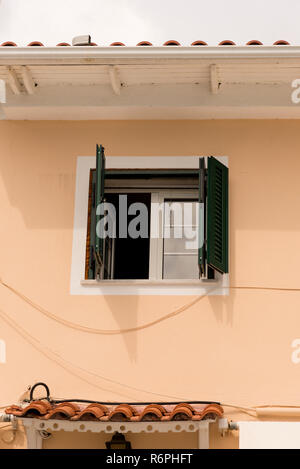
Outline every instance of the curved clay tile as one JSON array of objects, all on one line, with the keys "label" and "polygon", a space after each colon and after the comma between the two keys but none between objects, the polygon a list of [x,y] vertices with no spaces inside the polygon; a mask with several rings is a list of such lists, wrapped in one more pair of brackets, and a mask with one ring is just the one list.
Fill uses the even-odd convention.
[{"label": "curved clay tile", "polygon": [[120,42],[115,42],[111,44],[109,45],[111,46],[125,46],[125,44]]},{"label": "curved clay tile", "polygon": [[97,46],[99,45],[93,42],[92,43],[91,41],[90,46]]},{"label": "curved clay tile", "polygon": [[63,402],[59,404],[58,404],[54,407],[52,408],[54,409],[58,409],[64,407],[69,407],[75,411],[76,411],[76,412],[80,410],[79,406],[76,403],[72,402]]},{"label": "curved clay tile", "polygon": [[248,41],[246,45],[263,45],[263,43],[257,40],[252,40]]},{"label": "curved clay tile", "polygon": [[183,407],[191,411],[192,413],[195,412],[195,408],[191,405],[186,403],[181,403],[177,404],[174,408],[173,411],[177,410],[179,408],[183,408]]},{"label": "curved clay tile", "polygon": [[127,404],[122,404],[120,405],[119,405],[111,412],[109,416],[109,420],[114,421],[127,421],[131,419],[136,413],[134,408]]},{"label": "curved clay tile", "polygon": [[5,413],[8,414],[13,414],[15,412],[19,412],[23,409],[19,406],[15,405],[12,405],[10,406],[5,409]]},{"label": "curved clay tile", "polygon": [[132,417],[131,418],[132,421],[156,421],[161,420],[163,416],[167,414],[166,408],[161,405],[157,404],[151,404],[144,407],[144,408],[139,414],[139,415]]},{"label": "curved clay tile", "polygon": [[201,411],[200,409],[196,411],[194,416],[193,416],[192,420],[201,420],[205,418],[209,418],[210,417],[215,418],[216,416],[221,417],[223,414],[223,409],[220,405],[216,404],[207,404],[200,407],[202,407]]},{"label": "curved clay tile", "polygon": [[2,42],[1,46],[8,47],[8,46],[12,47],[16,47],[17,45],[16,43],[9,41],[7,41],[3,43]]},{"label": "curved clay tile", "polygon": [[143,411],[140,415],[139,418],[140,421],[160,421],[163,416],[166,412],[164,408],[162,406],[154,405],[148,405]]},{"label": "curved clay tile", "polygon": [[137,46],[152,46],[153,44],[147,41],[142,41],[138,43]]},{"label": "curved clay tile", "polygon": [[8,414],[18,416],[24,415],[23,414],[24,409],[19,406],[15,405],[13,405],[5,409],[5,413]]},{"label": "curved clay tile", "polygon": [[168,40],[170,41],[166,41],[163,45],[164,46],[178,46],[182,45],[178,42],[174,40]]},{"label": "curved clay tile", "polygon": [[191,420],[193,416],[193,411],[185,405],[177,405],[171,413],[170,416],[170,420]]},{"label": "curved clay tile", "polygon": [[21,417],[41,417],[45,415],[50,411],[52,407],[50,403],[47,401],[34,401],[24,408],[22,408],[18,406],[12,406],[6,409],[6,413]]},{"label": "curved clay tile", "polygon": [[107,407],[101,404],[94,403],[92,404],[91,404],[83,410],[73,417],[72,416],[71,420],[81,420],[85,421],[94,420],[98,420],[102,417],[108,414],[108,410]]},{"label": "curved clay tile", "polygon": [[273,43],[275,44],[272,45],[290,45],[290,43],[284,40],[279,40]]},{"label": "curved clay tile", "polygon": [[150,408],[154,408],[158,410],[163,414],[167,412],[164,406],[163,406],[159,404],[151,404],[147,406],[144,408],[144,412],[145,411]]},{"label": "curved clay tile", "polygon": [[33,46],[44,46],[41,42],[37,41],[34,41],[30,43],[27,45],[32,47]]},{"label": "curved clay tile", "polygon": [[49,419],[53,418],[54,419],[69,419],[74,416],[78,413],[80,409],[77,405],[72,403],[65,402],[60,404],[51,410],[44,418],[48,420]]},{"label": "curved clay tile", "polygon": [[233,41],[227,40],[225,40],[221,42],[220,41],[219,46],[225,46],[223,45],[228,46],[232,46],[236,45]]},{"label": "curved clay tile", "polygon": [[194,41],[191,45],[192,46],[207,46],[207,43],[203,41],[197,40],[198,41]]},{"label": "curved clay tile", "polygon": [[70,46],[70,44],[65,42],[60,42],[62,43],[57,44],[57,47],[62,46]]}]

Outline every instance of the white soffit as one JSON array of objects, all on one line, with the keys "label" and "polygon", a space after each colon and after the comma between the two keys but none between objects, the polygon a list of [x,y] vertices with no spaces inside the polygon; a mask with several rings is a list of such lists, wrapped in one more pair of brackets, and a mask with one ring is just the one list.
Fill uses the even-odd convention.
[{"label": "white soffit", "polygon": [[7,119],[181,119],[238,118],[300,118],[300,106],[292,102],[293,82],[300,78],[300,48],[293,46],[271,47],[259,46],[181,47],[167,47],[103,48],[99,47],[35,48],[0,48],[0,80],[4,80],[7,86],[7,101],[5,108]]}]

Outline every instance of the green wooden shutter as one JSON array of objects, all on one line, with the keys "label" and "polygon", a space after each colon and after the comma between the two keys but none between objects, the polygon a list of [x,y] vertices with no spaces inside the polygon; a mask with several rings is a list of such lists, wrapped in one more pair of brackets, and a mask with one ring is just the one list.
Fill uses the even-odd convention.
[{"label": "green wooden shutter", "polygon": [[[97,212],[97,208],[104,200],[104,191],[105,169],[105,162],[104,149],[102,145],[97,145],[96,150],[96,165],[95,198],[95,209]],[[101,274],[101,268],[103,264],[104,260],[104,241],[103,237],[101,233],[97,233],[97,226],[100,222],[102,215],[95,213],[95,225],[94,229],[95,237],[95,251],[96,273],[96,277],[99,277]]]},{"label": "green wooden shutter", "polygon": [[95,228],[96,222],[96,172],[94,169],[91,173],[91,195],[89,215],[89,221],[88,236],[89,242],[88,265],[88,279],[95,279],[95,238],[96,232]]},{"label": "green wooden shutter", "polygon": [[206,275],[206,258],[205,245],[206,239],[205,232],[206,228],[205,224],[206,212],[205,208],[206,204],[206,189],[205,172],[206,174],[205,165],[205,159],[200,157],[199,162],[199,216],[198,245],[199,243],[198,252],[198,257],[199,273],[201,277]]},{"label": "green wooden shutter", "polygon": [[213,157],[208,157],[207,182],[207,265],[222,273],[228,273],[228,168]]}]

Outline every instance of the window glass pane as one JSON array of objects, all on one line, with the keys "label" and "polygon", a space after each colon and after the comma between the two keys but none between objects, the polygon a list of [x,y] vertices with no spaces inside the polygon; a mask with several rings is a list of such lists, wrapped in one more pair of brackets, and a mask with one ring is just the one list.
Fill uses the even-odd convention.
[{"label": "window glass pane", "polygon": [[184,238],[178,239],[180,238],[175,238],[175,239],[171,237],[172,238],[164,239],[164,254],[173,253],[192,254],[196,254],[197,252],[197,241],[195,237],[194,242],[194,243],[190,242],[194,240],[188,240]]},{"label": "window glass pane", "polygon": [[181,225],[190,226],[194,226],[198,224],[198,215],[199,217],[198,208],[198,201],[184,200],[166,200],[164,214],[165,212],[165,226],[183,226]]},{"label": "window glass pane", "polygon": [[198,202],[186,199],[184,200],[165,200],[164,233],[163,272],[163,279],[199,279],[198,258],[198,228]]},{"label": "window glass pane", "polygon": [[199,279],[198,260],[197,255],[190,255],[187,256],[183,255],[164,255],[164,262],[163,279]]}]

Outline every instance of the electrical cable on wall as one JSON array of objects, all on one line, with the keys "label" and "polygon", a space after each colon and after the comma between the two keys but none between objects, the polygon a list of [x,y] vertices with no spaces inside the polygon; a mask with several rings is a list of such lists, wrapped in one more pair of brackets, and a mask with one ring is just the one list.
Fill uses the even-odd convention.
[{"label": "electrical cable on wall", "polygon": [[65,320],[57,316],[40,306],[35,303],[30,299],[7,284],[0,279],[0,284],[12,292],[32,307],[40,312],[47,317],[51,319],[68,327],[85,332],[94,334],[107,335],[113,335],[127,333],[132,332],[136,332],[143,329],[148,328],[177,315],[183,312],[187,309],[191,307],[207,296],[208,295],[199,296],[189,303],[166,315],[153,321],[137,327],[118,330],[109,330],[97,329],[84,326]]},{"label": "electrical cable on wall", "polygon": [[[48,348],[43,349],[42,344],[15,322],[6,314],[0,310],[0,317],[14,329],[35,348],[49,359],[53,361],[61,367],[78,378],[97,388],[114,394],[128,396],[119,391],[118,393],[104,388],[85,378],[84,378],[68,368],[70,366],[89,375],[131,390],[161,397],[169,398],[178,400],[182,402],[187,400],[181,397],[162,394],[154,392],[148,391],[121,383],[89,371],[78,366],[70,362]],[[160,322],[175,316],[183,312],[197,303],[208,295],[199,296],[191,302],[164,316],[163,317],[138,327],[134,328],[119,330],[103,330],[90,328],[66,321],[49,312],[35,303],[24,295],[20,293],[12,287],[0,280],[0,283],[33,307],[52,319],[66,326],[81,330],[82,331],[97,334],[119,334],[141,330],[159,323]],[[300,292],[299,288],[262,287],[257,287],[238,286],[234,287],[228,287],[229,289],[248,290],[282,291],[289,292]],[[250,412],[256,410],[253,408],[244,408],[239,406],[222,404],[222,405]]]},{"label": "electrical cable on wall", "polygon": [[130,390],[152,395],[179,400],[183,402],[185,399],[177,396],[167,395],[149,391],[131,386],[118,382],[82,368],[65,359],[50,349],[42,345],[39,341],[26,331],[1,310],[0,311],[0,317],[11,327],[37,350],[49,359],[77,378],[78,378],[92,386],[104,391],[118,395],[122,395],[130,399],[130,395],[127,395],[123,392],[116,392],[110,389],[106,389],[96,384],[92,381],[79,375],[78,372],[69,369],[70,366],[76,370],[76,369],[89,375],[110,383],[126,388]]},{"label": "electrical cable on wall", "polygon": [[[106,330],[87,327],[63,319],[48,311],[39,305],[35,303],[29,298],[1,280],[0,278],[0,284],[12,292],[32,307],[40,312],[47,317],[66,326],[83,332],[104,335],[114,335],[135,332],[148,328],[182,313],[196,304],[201,300],[207,297],[207,294],[198,296],[189,303],[162,317],[143,325],[132,328],[113,330],[108,329]],[[228,287],[224,287],[233,290],[251,290],[274,291],[295,292],[299,292],[300,288],[265,287],[251,286],[232,286]],[[210,291],[213,292],[215,288]]]}]

